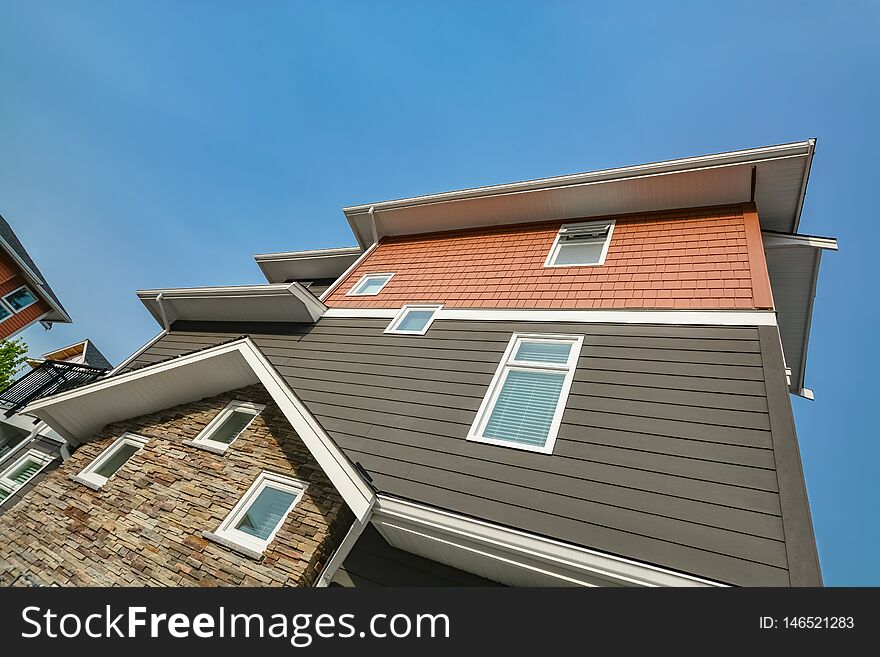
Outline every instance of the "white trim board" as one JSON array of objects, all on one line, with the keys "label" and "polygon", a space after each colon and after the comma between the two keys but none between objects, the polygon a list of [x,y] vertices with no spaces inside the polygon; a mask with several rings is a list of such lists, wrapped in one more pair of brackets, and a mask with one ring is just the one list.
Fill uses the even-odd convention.
[{"label": "white trim board", "polygon": [[[509,321],[537,322],[612,323],[691,325],[770,326],[777,326],[776,312],[763,310],[747,311],[708,310],[703,311],[681,310],[567,310],[513,309],[472,309],[443,307],[437,313],[434,320]],[[331,308],[324,314],[324,318],[365,318],[392,319],[400,312],[400,308]]]},{"label": "white trim board", "polygon": [[501,583],[517,586],[642,586],[723,587],[728,585],[555,540],[428,506],[379,494],[371,521],[383,536],[393,546]]},{"label": "white trim board", "polygon": [[297,434],[357,517],[362,520],[371,507],[374,496],[373,490],[285,382],[249,337],[234,341],[98,381],[76,389],[38,400],[22,411],[38,417],[72,443],[79,444],[90,439],[103,425],[211,396],[246,385],[262,383]]}]

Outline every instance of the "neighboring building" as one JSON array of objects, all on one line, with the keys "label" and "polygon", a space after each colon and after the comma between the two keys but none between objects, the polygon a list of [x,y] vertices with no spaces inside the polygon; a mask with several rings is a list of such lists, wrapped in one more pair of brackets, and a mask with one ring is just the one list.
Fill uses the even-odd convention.
[{"label": "neighboring building", "polygon": [[39,358],[26,360],[31,369],[0,392],[0,493],[0,515],[31,490],[43,477],[69,457],[64,438],[36,417],[18,412],[27,404],[37,399],[96,380],[113,367],[89,339],[45,354]]},{"label": "neighboring building", "polygon": [[55,585],[464,585],[781,586],[822,584],[789,395],[813,396],[805,384],[806,350],[821,251],[836,248],[835,240],[797,234],[815,143],[811,141],[345,208],[359,247],[256,256],[268,284],[139,291],[139,296],[163,331],[105,378],[33,402],[25,409],[68,440],[74,455],[0,517],[0,583]]},{"label": "neighboring building", "polygon": [[0,215],[0,339],[10,338],[39,320],[48,328],[55,322],[68,323],[72,321],[40,271],[8,223]]}]

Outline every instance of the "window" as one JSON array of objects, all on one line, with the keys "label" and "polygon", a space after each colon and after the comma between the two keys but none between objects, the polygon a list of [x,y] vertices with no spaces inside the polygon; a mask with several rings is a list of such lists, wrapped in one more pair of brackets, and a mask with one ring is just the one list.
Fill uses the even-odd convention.
[{"label": "window", "polygon": [[307,484],[291,478],[263,471],[238,503],[225,518],[215,532],[204,532],[203,536],[256,558],[258,558],[272,541],[288,515],[304,494]]},{"label": "window", "polygon": [[580,266],[592,266],[604,264],[614,227],[614,221],[605,221],[562,225],[545,263],[545,267]]},{"label": "window", "polygon": [[355,284],[347,294],[347,296],[373,296],[378,294],[390,280],[393,277],[394,273],[384,273],[380,274],[366,274]]},{"label": "window", "polygon": [[206,449],[218,453],[224,453],[229,447],[244,431],[262,411],[266,406],[242,401],[233,401],[228,404],[206,427],[193,441],[186,441],[185,444]]},{"label": "window", "polygon": [[148,439],[134,434],[126,433],[106,449],[87,467],[72,479],[94,489],[99,489],[133,456],[143,448]]},{"label": "window", "polygon": [[0,472],[0,504],[10,497],[48,465],[54,459],[50,455],[34,450],[30,450]]},{"label": "window", "polygon": [[38,301],[37,297],[26,287],[24,286],[4,296],[3,299],[14,312],[19,312]]},{"label": "window", "polygon": [[583,336],[531,335],[514,334],[509,344],[469,433],[469,440],[547,453],[552,452],[583,341]]},{"label": "window", "polygon": [[8,318],[12,316],[13,314],[4,304],[0,303],[0,322],[1,322]]},{"label": "window", "polygon": [[437,312],[443,306],[437,305],[405,305],[395,317],[385,330],[384,333],[392,334],[413,335],[424,335],[427,331],[434,319]]}]

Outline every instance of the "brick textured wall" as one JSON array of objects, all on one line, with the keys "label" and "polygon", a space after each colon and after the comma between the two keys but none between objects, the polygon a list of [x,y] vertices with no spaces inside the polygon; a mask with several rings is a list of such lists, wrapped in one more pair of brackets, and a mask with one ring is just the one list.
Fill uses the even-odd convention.
[{"label": "brick textured wall", "polygon": [[[95,440],[79,448],[65,464],[45,477],[31,492],[0,517],[0,585],[25,585],[26,579],[46,585],[246,586],[310,586],[350,526],[351,515],[340,496],[262,387],[255,386],[106,427]],[[259,562],[202,538],[202,530],[214,531],[263,469],[309,481],[306,491]],[[182,444],[195,437],[228,402],[234,399],[264,403],[268,406],[222,456]],[[126,430],[149,437],[146,447],[131,459],[97,492],[69,480]]]},{"label": "brick textured wall", "polygon": [[[390,308],[413,302],[444,303],[447,307],[536,308],[612,308],[738,309],[755,307],[749,245],[742,205],[618,217],[604,266],[544,268],[544,263],[562,222],[524,225],[385,239],[325,301],[329,307]],[[376,297],[350,297],[344,296],[363,274],[372,272],[395,272],[395,276]],[[759,243],[752,253],[763,253]]]}]

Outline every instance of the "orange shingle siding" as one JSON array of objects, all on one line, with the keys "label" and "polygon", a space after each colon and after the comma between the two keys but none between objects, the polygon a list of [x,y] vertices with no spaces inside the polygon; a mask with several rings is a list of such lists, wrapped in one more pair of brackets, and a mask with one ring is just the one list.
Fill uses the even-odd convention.
[{"label": "orange shingle siding", "polygon": [[[406,303],[423,302],[443,303],[448,307],[535,308],[613,308],[736,309],[755,308],[748,242],[743,205],[618,217],[604,266],[544,268],[544,264],[562,221],[385,239],[324,302],[332,308],[396,308]],[[373,272],[395,272],[395,276],[376,297],[346,297],[346,293],[364,274]]]}]

